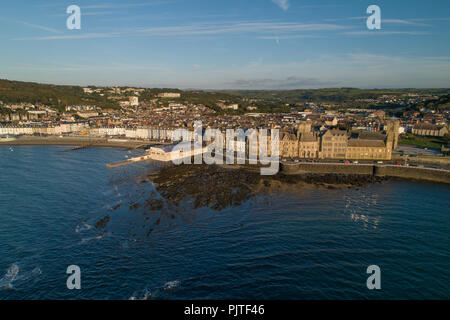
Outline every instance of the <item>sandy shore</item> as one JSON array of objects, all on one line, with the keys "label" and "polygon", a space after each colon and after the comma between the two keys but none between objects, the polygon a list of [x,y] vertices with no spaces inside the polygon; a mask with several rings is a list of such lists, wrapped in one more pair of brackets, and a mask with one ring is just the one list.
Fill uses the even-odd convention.
[{"label": "sandy shore", "polygon": [[38,145],[42,146],[51,145],[78,146],[101,147],[108,147],[132,149],[140,147],[144,147],[150,145],[150,142],[141,140],[113,139],[100,138],[84,137],[50,137],[28,136],[23,136],[11,141],[0,141],[0,145],[13,146],[27,146]]}]

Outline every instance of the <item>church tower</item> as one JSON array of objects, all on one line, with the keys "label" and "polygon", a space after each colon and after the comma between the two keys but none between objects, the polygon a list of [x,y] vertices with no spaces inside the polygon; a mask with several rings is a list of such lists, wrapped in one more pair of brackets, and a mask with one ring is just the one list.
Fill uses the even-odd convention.
[{"label": "church tower", "polygon": [[400,124],[399,120],[387,120],[386,126],[387,142],[390,142],[394,151],[398,146],[399,134],[399,128]]},{"label": "church tower", "polygon": [[298,126],[297,135],[297,139],[300,139],[301,135],[302,134],[306,133],[310,133],[311,131],[312,126],[311,121],[301,121]]}]

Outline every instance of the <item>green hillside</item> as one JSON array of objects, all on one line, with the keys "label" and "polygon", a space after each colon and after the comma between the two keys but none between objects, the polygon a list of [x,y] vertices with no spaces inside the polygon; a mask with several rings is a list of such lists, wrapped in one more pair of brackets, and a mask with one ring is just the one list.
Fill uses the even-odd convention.
[{"label": "green hillside", "polygon": [[13,103],[28,102],[36,104],[44,104],[55,107],[60,109],[68,105],[84,104],[85,105],[95,105],[104,108],[118,108],[117,103],[110,101],[105,97],[94,94],[88,95],[84,94],[82,87],[76,86],[72,86],[54,85],[15,81],[4,80],[0,80],[0,100],[4,103]]}]

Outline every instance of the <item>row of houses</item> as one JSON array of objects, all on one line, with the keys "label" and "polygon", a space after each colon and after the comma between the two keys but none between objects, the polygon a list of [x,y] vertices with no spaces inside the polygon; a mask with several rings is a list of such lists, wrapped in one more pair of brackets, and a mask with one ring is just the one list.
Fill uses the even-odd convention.
[{"label": "row of houses", "polygon": [[92,135],[104,137],[111,136],[120,136],[133,139],[158,140],[164,141],[167,140],[171,140],[173,131],[172,129],[150,128],[134,128],[112,127],[104,127],[102,128],[91,128],[88,132]]},{"label": "row of houses", "polygon": [[429,123],[422,123],[415,125],[412,129],[412,133],[416,135],[423,136],[429,136],[442,137],[448,133],[449,133],[448,128],[446,125],[437,125]]},{"label": "row of houses", "polygon": [[0,126],[0,135],[32,135],[36,134],[45,135],[58,135],[72,133],[81,133],[101,137],[123,137],[131,139],[161,140],[162,141],[171,140],[173,129],[147,128],[131,128],[115,127],[93,128],[89,128],[85,122],[80,122],[78,123],[63,123],[58,126],[50,126],[46,127],[34,126]]},{"label": "row of houses", "polygon": [[[281,132],[279,136],[279,154],[282,158],[307,159],[343,159],[366,160],[392,160],[392,151],[397,147],[399,126],[398,121],[389,121],[385,127],[386,134],[373,134],[366,132],[349,132],[344,130],[334,129],[323,131],[317,131],[313,129],[310,122],[301,122],[295,132]],[[171,141],[174,129],[148,128],[129,128],[117,127],[89,128],[83,127],[84,123],[69,123],[54,127],[0,127],[0,135],[39,134],[59,135],[70,132],[80,132],[101,137],[123,137],[133,139],[142,139],[164,141]],[[270,135],[267,140],[269,153],[271,148]],[[190,138],[196,135],[192,130]],[[236,149],[243,149],[241,147],[236,144]],[[254,134],[259,135],[256,129]],[[227,146],[224,140],[223,147]],[[247,140],[253,137],[246,137]]]}]

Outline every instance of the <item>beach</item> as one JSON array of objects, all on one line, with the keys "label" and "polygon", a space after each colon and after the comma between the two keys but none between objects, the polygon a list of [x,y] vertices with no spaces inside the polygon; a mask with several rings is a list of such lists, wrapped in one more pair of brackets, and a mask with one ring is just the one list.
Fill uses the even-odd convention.
[{"label": "beach", "polygon": [[65,136],[61,137],[53,136],[21,136],[16,139],[11,141],[0,141],[0,145],[15,146],[19,146],[56,145],[74,146],[97,147],[108,147],[130,149],[134,149],[147,146],[151,144],[150,141],[125,139],[113,139],[93,137],[73,136]]}]

